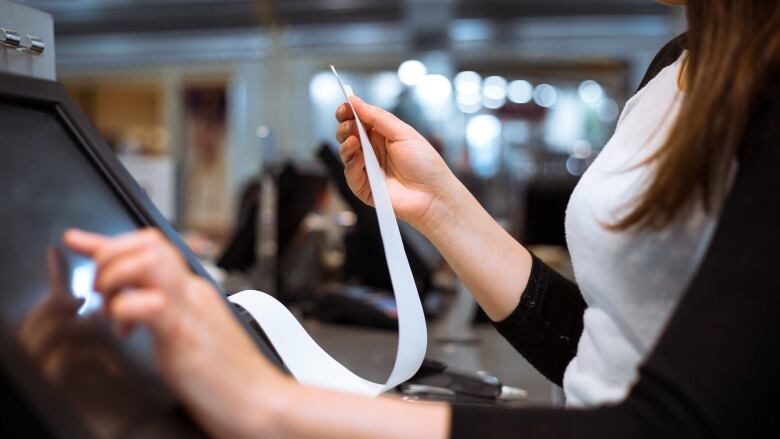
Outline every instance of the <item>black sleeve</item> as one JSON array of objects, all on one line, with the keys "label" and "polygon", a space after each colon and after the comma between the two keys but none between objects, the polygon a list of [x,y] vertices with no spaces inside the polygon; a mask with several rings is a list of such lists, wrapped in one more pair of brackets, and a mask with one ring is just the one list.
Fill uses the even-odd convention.
[{"label": "black sleeve", "polygon": [[662,70],[676,61],[685,49],[687,44],[687,33],[683,33],[666,44],[655,56],[642,79],[637,91],[640,90]]},{"label": "black sleeve", "polygon": [[777,378],[777,362],[780,357],[780,345],[776,338],[780,333],[780,198],[777,192],[780,185],[780,93],[775,93],[771,103],[754,112],[742,148],[738,173],[721,212],[719,224],[703,261],[655,348],[639,371],[639,378],[626,400],[619,404],[591,409],[517,409],[454,407],[451,425],[452,438],[497,437],[511,433],[526,438],[582,437],[586,438],[667,437],[773,437],[780,431],[780,385]]},{"label": "black sleeve", "polygon": [[541,261],[534,254],[530,277],[526,288],[516,309],[506,319],[494,324],[499,333],[543,375],[556,384],[561,385],[565,368],[576,354],[578,342],[583,330],[583,315],[587,306],[577,286]]}]

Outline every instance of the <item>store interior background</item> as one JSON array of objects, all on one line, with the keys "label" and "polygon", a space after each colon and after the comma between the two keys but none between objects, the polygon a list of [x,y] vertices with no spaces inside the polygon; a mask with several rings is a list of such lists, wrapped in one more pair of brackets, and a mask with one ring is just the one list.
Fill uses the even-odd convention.
[{"label": "store interior background", "polygon": [[[646,0],[149,0],[28,0],[19,2],[52,13],[55,20],[57,76],[167,218],[230,291],[245,287],[278,288],[278,282],[268,281],[283,270],[295,273],[293,303],[337,284],[360,284],[362,279],[344,275],[345,237],[358,219],[330,181],[295,234],[293,251],[258,275],[256,267],[234,274],[215,266],[235,235],[248,185],[292,163],[303,173],[324,172],[317,152],[326,144],[336,148],[334,110],[344,100],[328,66],[333,64],[361,98],[393,112],[423,133],[499,222],[523,242],[535,245],[536,252],[567,272],[563,222],[565,202],[576,181],[601,150],[616,125],[620,110],[635,90],[657,49],[684,29],[683,11]],[[528,390],[531,402],[556,402],[556,392],[500,340],[489,341],[473,355],[467,354],[474,333],[446,320],[458,302],[458,286],[434,249],[407,230],[408,235],[434,274],[430,288],[443,291],[431,306],[431,322],[445,325],[433,339],[431,352],[464,368],[483,369]],[[345,350],[339,359],[380,379],[385,367],[381,354],[364,365]],[[340,336],[370,337],[339,328],[322,330],[318,340],[337,351]]]}]

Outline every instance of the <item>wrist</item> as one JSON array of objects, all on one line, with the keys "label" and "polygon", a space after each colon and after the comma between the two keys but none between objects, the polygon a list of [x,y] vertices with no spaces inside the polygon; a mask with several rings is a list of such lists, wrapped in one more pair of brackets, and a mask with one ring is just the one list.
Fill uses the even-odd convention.
[{"label": "wrist", "polygon": [[433,242],[444,229],[452,225],[453,220],[457,219],[459,210],[469,194],[465,187],[462,184],[451,172],[446,180],[445,184],[441,185],[441,190],[434,195],[427,209],[417,222],[411,225]]},{"label": "wrist", "polygon": [[299,390],[301,386],[292,378],[274,370],[272,378],[267,376],[261,380],[256,380],[250,391],[245,393],[248,397],[246,404],[244,427],[242,431],[248,432],[247,437],[285,437],[285,429],[286,419],[293,407]]}]

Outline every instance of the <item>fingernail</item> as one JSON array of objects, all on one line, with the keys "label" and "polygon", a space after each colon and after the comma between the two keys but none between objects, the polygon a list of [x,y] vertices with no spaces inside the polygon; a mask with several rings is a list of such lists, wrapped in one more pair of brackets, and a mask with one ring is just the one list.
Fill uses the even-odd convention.
[{"label": "fingernail", "polygon": [[63,232],[62,237],[63,240],[78,239],[82,236],[80,230],[76,229],[68,229]]}]

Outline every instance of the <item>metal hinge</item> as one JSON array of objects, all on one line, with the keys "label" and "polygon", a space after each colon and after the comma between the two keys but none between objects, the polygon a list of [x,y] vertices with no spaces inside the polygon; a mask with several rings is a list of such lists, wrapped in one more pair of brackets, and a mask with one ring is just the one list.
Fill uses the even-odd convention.
[{"label": "metal hinge", "polygon": [[16,31],[0,27],[0,46],[6,47],[25,52],[31,53],[35,55],[40,55],[45,51],[46,47],[45,42],[40,37],[32,35],[26,34],[23,36]]}]

